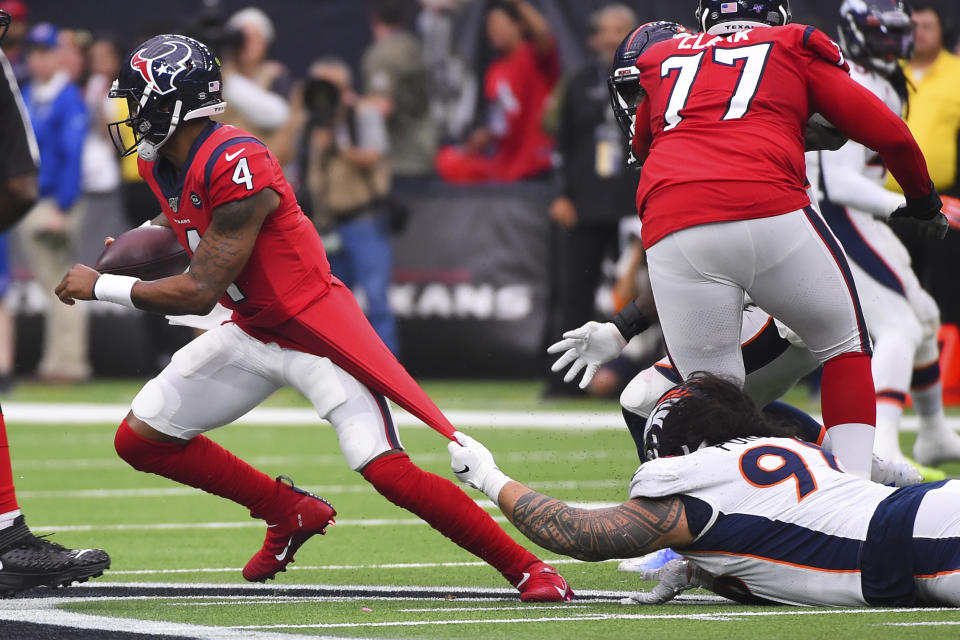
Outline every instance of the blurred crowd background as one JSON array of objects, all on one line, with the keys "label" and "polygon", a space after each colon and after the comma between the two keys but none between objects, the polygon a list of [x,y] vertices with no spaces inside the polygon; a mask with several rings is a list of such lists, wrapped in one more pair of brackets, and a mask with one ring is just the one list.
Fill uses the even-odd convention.
[{"label": "blurred crowd background", "polygon": [[[375,329],[416,375],[474,377],[544,377],[546,396],[579,392],[548,372],[543,348],[566,330],[609,315],[635,296],[644,266],[633,199],[639,173],[625,166],[625,148],[609,108],[605,78],[619,41],[642,22],[664,18],[692,25],[695,0],[529,0],[170,0],[160,3],[119,1],[0,0],[15,20],[2,47],[20,83],[41,151],[40,203],[10,236],[0,318],[0,392],[9,391],[18,375],[59,382],[82,381],[94,375],[151,375],[192,335],[188,328],[102,302],[68,307],[56,303],[51,290],[72,262],[94,263],[104,240],[157,215],[158,206],[137,173],[135,158],[117,159],[104,125],[124,117],[124,103],[105,98],[112,80],[133,45],[160,32],[186,33],[207,43],[222,59],[227,121],[261,136],[277,157],[326,243],[333,271],[357,293]],[[916,55],[905,67],[913,85],[908,122],[924,149],[939,191],[957,194],[960,121],[960,2],[917,1],[915,6]],[[939,301],[946,322],[960,323],[960,294],[955,283],[960,257],[958,231],[944,245],[932,247],[908,237],[920,278]],[[652,329],[596,377],[591,393],[609,395],[661,354],[660,335]],[[838,2],[832,0],[792,0],[794,19],[836,34]]]}]

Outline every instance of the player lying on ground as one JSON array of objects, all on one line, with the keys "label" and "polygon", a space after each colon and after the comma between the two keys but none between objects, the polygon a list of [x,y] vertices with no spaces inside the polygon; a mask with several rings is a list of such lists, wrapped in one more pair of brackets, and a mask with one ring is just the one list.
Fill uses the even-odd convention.
[{"label": "player lying on ground", "polygon": [[461,445],[450,443],[451,467],[460,480],[484,492],[529,539],[554,552],[588,561],[637,556],[670,546],[685,557],[661,569],[665,583],[642,601],[663,601],[690,586],[701,586],[744,603],[776,602],[790,604],[848,606],[907,606],[919,603],[960,606],[960,481],[921,484],[898,489],[873,483],[842,471],[836,459],[816,445],[797,439],[791,426],[768,422],[737,385],[707,374],[697,374],[664,396],[646,424],[644,460],[630,483],[630,500],[608,509],[579,509],[531,490],[500,472],[490,452],[470,436],[456,434]]},{"label": "player lying on ground", "polygon": [[312,223],[303,213],[274,156],[250,133],[208,119],[223,112],[220,65],[204,44],[176,34],[148,39],[128,56],[110,96],[128,100],[131,117],[110,127],[131,126],[136,140],[124,153],[138,152],[140,172],[157,197],[163,212],[152,223],[171,227],[192,256],[188,272],[149,282],[118,275],[103,275],[83,265],[74,266],[56,290],[64,304],[96,298],[165,315],[207,314],[218,300],[233,311],[232,321],[204,334],[175,353],[170,364],[138,393],[115,438],[117,453],[137,470],[154,473],[237,502],[268,523],[265,544],[244,567],[243,576],[252,582],[270,579],[292,561],[296,550],[312,535],[323,532],[336,512],[326,501],[258,471],[204,436],[204,432],[236,420],[285,384],[299,390],[334,428],[347,463],[392,502],[418,515],[447,537],[497,568],[520,592],[524,601],[559,601],[573,597],[564,579],[511,538],[454,483],[416,467],[403,450],[384,395],[450,438],[454,428],[379,339],[348,290],[330,272],[321,241]]},{"label": "player lying on ground", "polygon": [[[40,585],[55,587],[99,576],[110,564],[109,556],[100,549],[70,549],[33,535],[27,526],[16,499],[5,423],[0,409],[0,596],[10,595]],[[13,72],[4,54],[0,50],[0,66],[4,80],[0,80],[0,196],[0,234],[13,227],[29,210],[37,199],[37,148]],[[10,15],[0,10],[0,43],[5,35],[10,21]],[[0,242],[5,243],[7,238],[0,236]]]}]

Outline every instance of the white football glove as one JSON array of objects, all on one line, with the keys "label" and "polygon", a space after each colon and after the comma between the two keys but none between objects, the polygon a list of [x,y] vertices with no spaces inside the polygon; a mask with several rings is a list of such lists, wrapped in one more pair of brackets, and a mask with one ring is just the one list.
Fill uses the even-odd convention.
[{"label": "white football glove", "polygon": [[497,505],[500,491],[511,479],[499,470],[491,453],[478,441],[458,431],[453,433],[457,441],[448,443],[448,451],[451,457],[451,467],[456,477],[462,482],[484,493]]},{"label": "white football glove", "polygon": [[642,580],[659,582],[650,592],[640,592],[620,600],[621,604],[629,605],[640,604],[664,604],[689,589],[697,587],[710,588],[712,580],[710,575],[685,559],[674,559],[657,569],[639,572]]},{"label": "white football glove", "polygon": [[585,390],[600,366],[616,358],[626,346],[627,342],[613,323],[600,323],[591,321],[576,329],[565,332],[562,340],[551,345],[546,351],[551,354],[564,352],[551,367],[552,372],[557,372],[571,365],[564,377],[564,382],[570,383],[581,370],[585,370],[578,387]]}]

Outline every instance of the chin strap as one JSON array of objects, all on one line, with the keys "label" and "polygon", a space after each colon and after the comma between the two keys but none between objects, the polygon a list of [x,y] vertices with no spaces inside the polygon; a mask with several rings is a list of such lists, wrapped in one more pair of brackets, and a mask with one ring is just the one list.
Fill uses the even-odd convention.
[{"label": "chin strap", "polygon": [[182,101],[178,99],[175,103],[169,127],[163,138],[158,142],[154,143],[147,140],[143,139],[138,146],[138,154],[140,158],[148,162],[155,162],[158,156],[158,150],[164,145],[174,132],[180,121],[180,117],[182,106]]}]

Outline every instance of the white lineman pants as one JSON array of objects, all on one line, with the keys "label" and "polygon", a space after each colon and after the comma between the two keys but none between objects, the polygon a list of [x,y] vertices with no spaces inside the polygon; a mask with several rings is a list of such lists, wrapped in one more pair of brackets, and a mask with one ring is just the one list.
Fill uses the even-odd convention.
[{"label": "white lineman pants", "polygon": [[402,448],[391,414],[389,405],[383,396],[370,390],[326,358],[261,342],[248,335],[234,324],[228,323],[206,332],[176,352],[168,366],[156,377],[148,382],[134,399],[131,408],[135,416],[156,430],[173,437],[187,439],[237,420],[283,386],[292,386],[311,402],[320,418],[328,420],[336,431],[341,449],[350,467],[359,471],[380,454],[390,450]]},{"label": "white lineman pants", "polygon": [[765,218],[701,225],[671,233],[647,250],[649,274],[669,356],[684,379],[698,371],[707,371],[743,384],[745,377],[740,341],[744,292],[748,293],[756,304],[791,328],[821,363],[845,353],[871,352],[855,285],[842,249],[822,218],[811,207],[801,211]]}]

